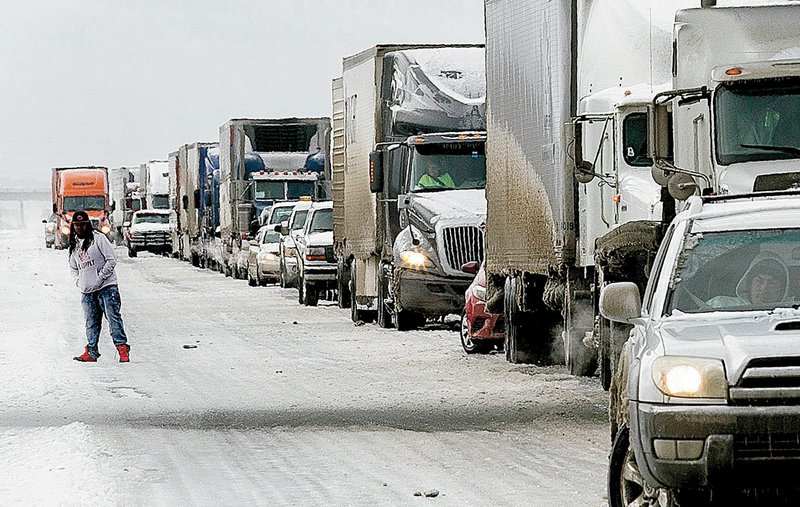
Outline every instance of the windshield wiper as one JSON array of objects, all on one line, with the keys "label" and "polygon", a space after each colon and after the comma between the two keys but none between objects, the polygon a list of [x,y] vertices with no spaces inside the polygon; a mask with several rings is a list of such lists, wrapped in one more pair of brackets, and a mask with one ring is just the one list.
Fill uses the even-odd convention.
[{"label": "windshield wiper", "polygon": [[786,153],[800,157],[800,148],[788,146],[775,146],[767,145],[745,144],[740,144],[740,147],[754,149],[758,149],[766,151],[776,151]]}]

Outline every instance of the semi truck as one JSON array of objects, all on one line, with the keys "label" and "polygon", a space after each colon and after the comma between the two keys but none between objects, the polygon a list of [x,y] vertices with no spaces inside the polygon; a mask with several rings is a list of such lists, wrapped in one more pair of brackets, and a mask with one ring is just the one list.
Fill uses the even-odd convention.
[{"label": "semi truck", "polygon": [[109,170],[109,194],[113,210],[110,215],[110,221],[112,229],[111,236],[116,244],[120,245],[124,242],[123,227],[125,221],[126,200],[128,189],[128,184],[131,178],[130,167],[117,167]]},{"label": "semi truck", "polygon": [[53,168],[51,176],[52,212],[58,216],[54,247],[58,249],[67,248],[70,231],[71,216],[76,211],[82,210],[87,212],[94,228],[107,235],[112,231],[109,213],[112,208],[109,197],[108,169],[104,167],[93,166]]},{"label": "semi truck", "polygon": [[220,234],[226,273],[235,276],[240,274],[237,269],[232,269],[231,258],[237,259],[242,249],[242,241],[253,237],[258,228],[258,218],[264,208],[280,201],[294,200],[304,195],[318,200],[327,198],[330,175],[327,156],[330,139],[330,118],[286,118],[282,119],[232,119],[220,127],[219,157],[219,212]]},{"label": "semi truck", "polygon": [[147,195],[147,209],[170,209],[169,192],[170,187],[168,161],[164,160],[152,160],[142,165],[142,172],[147,175],[146,189]]},{"label": "semi truck", "polygon": [[464,293],[473,277],[461,271],[461,264],[483,260],[483,224],[485,220],[485,82],[483,46],[473,45],[380,45],[344,59],[342,76],[333,81],[333,174],[334,232],[340,306],[350,307],[352,321],[376,320],[380,326],[407,330],[424,323],[426,319],[462,311]]},{"label": "semi truck", "polygon": [[[798,19],[800,5],[717,7],[712,0],[635,3],[618,0],[513,2],[509,0],[486,0],[488,100],[487,190],[488,204],[487,237],[488,309],[505,315],[506,355],[510,362],[543,362],[563,359],[573,374],[594,374],[598,361],[604,387],[608,388],[619,351],[630,328],[612,324],[598,314],[599,290],[609,282],[628,280],[643,288],[666,226],[686,199],[694,194],[733,193],[786,188],[797,183],[800,140],[787,125],[797,121],[800,56],[790,54],[800,41],[789,20]],[[782,140],[742,140],[748,128],[785,136]]]}]

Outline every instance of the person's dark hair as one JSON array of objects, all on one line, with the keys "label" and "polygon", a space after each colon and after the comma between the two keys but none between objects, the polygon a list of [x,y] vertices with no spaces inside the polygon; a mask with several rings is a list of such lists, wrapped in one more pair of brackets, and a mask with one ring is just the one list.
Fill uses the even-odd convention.
[{"label": "person's dark hair", "polygon": [[[75,230],[75,223],[78,222],[91,224],[88,214],[84,211],[78,211],[73,214],[73,217],[70,226],[70,232],[68,240],[69,255],[71,255],[76,247],[79,239]],[[81,246],[81,250],[85,251],[92,245],[94,238],[93,232],[89,237],[85,238]]]}]

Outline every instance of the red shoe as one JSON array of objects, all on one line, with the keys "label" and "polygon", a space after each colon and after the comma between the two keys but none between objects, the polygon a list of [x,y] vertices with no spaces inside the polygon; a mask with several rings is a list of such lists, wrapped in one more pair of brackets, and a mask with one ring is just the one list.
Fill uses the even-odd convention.
[{"label": "red shoe", "polygon": [[79,356],[74,357],[73,359],[80,362],[96,362],[97,360],[96,358],[92,357],[89,353],[88,349],[88,345],[87,345],[83,354]]},{"label": "red shoe", "polygon": [[119,362],[124,363],[129,362],[129,354],[130,346],[126,344],[116,345],[119,355]]}]

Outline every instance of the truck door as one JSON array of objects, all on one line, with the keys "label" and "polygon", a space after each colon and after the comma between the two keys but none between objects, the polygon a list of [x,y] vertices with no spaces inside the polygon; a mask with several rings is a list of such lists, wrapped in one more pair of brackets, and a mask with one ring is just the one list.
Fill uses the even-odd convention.
[{"label": "truck door", "polygon": [[402,145],[394,149],[387,150],[384,154],[384,188],[382,196],[387,235],[385,239],[386,245],[390,251],[395,239],[400,231],[400,222],[399,211],[397,205],[397,197],[402,191],[408,160],[408,148]]}]

